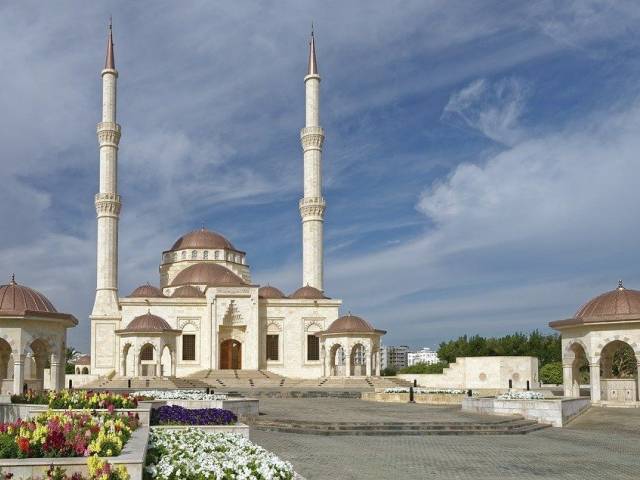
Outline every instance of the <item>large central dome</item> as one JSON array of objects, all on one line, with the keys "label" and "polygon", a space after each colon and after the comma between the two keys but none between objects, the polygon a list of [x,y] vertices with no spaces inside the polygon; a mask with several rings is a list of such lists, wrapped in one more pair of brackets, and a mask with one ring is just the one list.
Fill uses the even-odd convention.
[{"label": "large central dome", "polygon": [[173,245],[170,250],[171,251],[196,248],[197,249],[227,249],[236,250],[229,240],[217,233],[203,228],[190,232],[180,237]]},{"label": "large central dome", "polygon": [[247,284],[237,275],[230,270],[220,265],[212,263],[197,263],[181,271],[175,278],[170,286],[195,285],[220,286],[243,286]]}]

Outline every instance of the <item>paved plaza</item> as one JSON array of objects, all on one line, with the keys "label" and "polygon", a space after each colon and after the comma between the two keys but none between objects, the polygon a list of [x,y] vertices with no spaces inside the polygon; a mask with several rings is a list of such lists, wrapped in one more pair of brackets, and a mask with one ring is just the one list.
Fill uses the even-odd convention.
[{"label": "paved plaza", "polygon": [[[484,479],[635,479],[640,478],[640,409],[593,408],[562,429],[550,428],[525,435],[460,436],[345,436],[341,437],[258,431],[252,429],[251,436],[254,441],[292,463],[297,471],[308,479],[409,479],[436,478],[477,480]],[[390,419],[398,421],[478,421],[478,416],[461,413],[458,407],[440,407],[420,405],[386,404],[346,399],[261,399],[262,418],[291,418],[313,420],[328,420],[373,421]]]}]

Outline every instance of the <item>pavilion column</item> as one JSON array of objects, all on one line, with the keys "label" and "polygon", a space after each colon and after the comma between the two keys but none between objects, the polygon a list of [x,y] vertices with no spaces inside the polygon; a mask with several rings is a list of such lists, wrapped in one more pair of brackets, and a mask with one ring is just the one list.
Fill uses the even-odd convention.
[{"label": "pavilion column", "polygon": [[171,375],[172,377],[176,377],[177,376],[176,372],[177,370],[176,361],[176,357],[175,346],[174,349],[171,350]]},{"label": "pavilion column", "polygon": [[52,354],[50,358],[50,385],[51,389],[58,392],[61,388],[60,382],[61,378],[60,373],[60,358],[57,354]]},{"label": "pavilion column", "polygon": [[120,363],[120,370],[119,375],[121,376],[125,376],[126,374],[126,358],[128,357],[123,354]]},{"label": "pavilion column", "polygon": [[638,361],[637,365],[636,384],[636,400],[640,400],[640,361]]},{"label": "pavilion column", "polygon": [[589,364],[590,370],[591,396],[591,402],[600,402],[601,397],[600,376],[600,363]]},{"label": "pavilion column", "polygon": [[24,363],[26,355],[22,354],[13,353],[14,363],[13,368],[14,373],[13,378],[13,393],[17,395],[22,393],[22,388],[24,381]]},{"label": "pavilion column", "polygon": [[161,350],[160,349],[157,353],[156,358],[155,377],[156,375],[158,377],[163,376],[162,367],[162,359]]},{"label": "pavilion column", "polygon": [[371,366],[372,356],[369,349],[365,357],[365,373],[367,377],[371,377]]},{"label": "pavilion column", "polygon": [[140,375],[139,355],[135,353],[133,355],[133,376],[135,377],[139,377]]},{"label": "pavilion column", "polygon": [[573,393],[573,369],[572,364],[563,364],[563,377],[564,397],[570,397],[574,396]]},{"label": "pavilion column", "polygon": [[348,345],[345,351],[343,349],[345,361],[344,360],[345,374],[346,377],[350,377],[352,375],[351,368],[352,367],[351,362],[351,345]]}]

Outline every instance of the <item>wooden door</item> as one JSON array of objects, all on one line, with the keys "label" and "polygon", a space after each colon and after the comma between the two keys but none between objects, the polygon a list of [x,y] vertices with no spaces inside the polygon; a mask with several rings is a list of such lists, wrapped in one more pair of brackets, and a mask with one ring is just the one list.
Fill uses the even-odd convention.
[{"label": "wooden door", "polygon": [[235,340],[230,339],[222,342],[220,346],[220,369],[241,369],[241,343]]}]

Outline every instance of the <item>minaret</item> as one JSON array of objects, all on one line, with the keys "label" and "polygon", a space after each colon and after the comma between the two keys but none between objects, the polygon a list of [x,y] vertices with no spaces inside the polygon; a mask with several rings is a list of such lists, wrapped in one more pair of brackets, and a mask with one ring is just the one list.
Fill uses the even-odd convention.
[{"label": "minaret", "polygon": [[97,126],[97,134],[99,142],[100,164],[99,193],[94,197],[97,215],[97,278],[96,295],[92,315],[93,319],[119,317],[118,296],[118,226],[121,203],[117,190],[117,162],[118,146],[121,134],[121,128],[116,122],[116,89],[118,73],[115,67],[112,28],[111,21],[109,27],[105,66],[101,73],[102,81],[102,120]]},{"label": "minaret", "polygon": [[308,72],[304,78],[306,97],[306,122],[300,133],[304,162],[304,196],[300,201],[299,206],[302,219],[303,254],[303,286],[308,285],[323,291],[323,229],[325,202],[322,196],[322,180],[321,171],[322,149],[324,138],[324,131],[319,125],[319,96],[320,78],[317,67],[314,32],[312,28],[309,50]]}]

